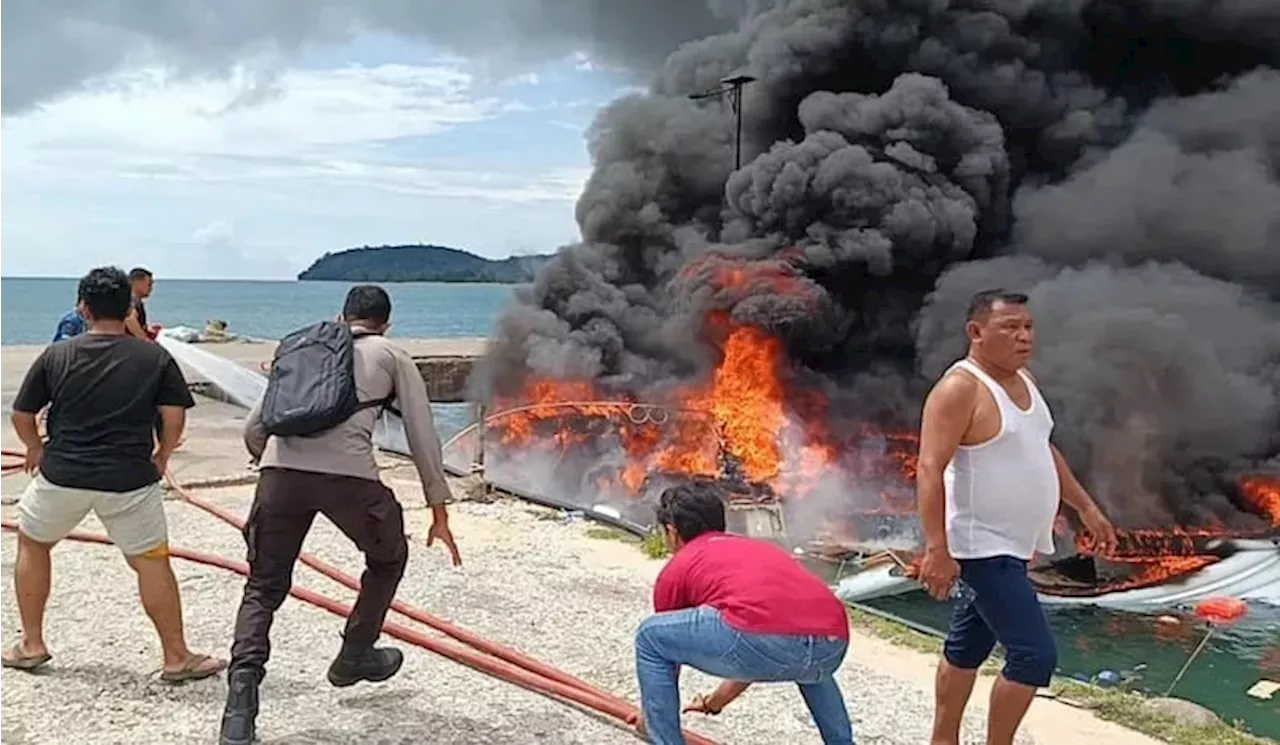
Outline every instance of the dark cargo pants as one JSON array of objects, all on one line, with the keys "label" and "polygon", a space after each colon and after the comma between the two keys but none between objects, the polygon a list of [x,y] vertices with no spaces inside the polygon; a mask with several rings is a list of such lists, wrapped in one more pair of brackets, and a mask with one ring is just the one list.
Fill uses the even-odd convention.
[{"label": "dark cargo pants", "polygon": [[371,647],[380,634],[381,627],[405,569],[408,553],[402,511],[392,492],[383,483],[354,477],[266,467],[260,473],[254,500],[244,531],[250,572],[236,620],[230,668],[251,667],[263,675],[270,652],[269,633],[275,611],[281,606],[291,588],[293,568],[317,512],[324,515],[365,553],[366,565],[358,597],[344,633],[343,650],[357,651]]}]

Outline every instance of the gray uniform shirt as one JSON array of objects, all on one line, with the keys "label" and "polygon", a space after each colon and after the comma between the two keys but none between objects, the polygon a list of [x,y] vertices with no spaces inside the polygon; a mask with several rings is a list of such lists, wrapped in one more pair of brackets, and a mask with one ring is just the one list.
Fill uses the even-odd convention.
[{"label": "gray uniform shirt", "polygon": [[[394,395],[392,405],[401,412],[412,459],[420,476],[428,505],[442,505],[452,496],[444,473],[441,443],[435,425],[425,384],[415,362],[407,352],[381,335],[364,333],[354,327],[356,335],[354,347],[355,378],[360,400],[375,400]],[[337,474],[379,481],[372,437],[380,407],[362,409],[337,427],[313,437],[271,437],[262,428],[260,402],[251,410],[244,428],[244,441],[249,452],[262,467],[277,467],[310,472]]]}]

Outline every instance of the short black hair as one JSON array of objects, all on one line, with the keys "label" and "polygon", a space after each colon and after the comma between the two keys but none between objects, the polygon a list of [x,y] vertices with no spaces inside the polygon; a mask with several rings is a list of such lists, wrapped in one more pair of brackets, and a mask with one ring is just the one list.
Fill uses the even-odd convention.
[{"label": "short black hair", "polygon": [[153,276],[152,272],[144,267],[139,266],[131,269],[128,274],[128,278],[130,282],[133,282],[145,279],[151,279]]},{"label": "short black hair", "polygon": [[353,286],[347,294],[342,311],[344,319],[348,321],[358,321],[363,320],[385,325],[389,321],[391,313],[391,301],[387,292],[379,286],[370,284]]},{"label": "short black hair", "polygon": [[988,314],[996,303],[1001,303],[1013,305],[1024,305],[1030,300],[1027,294],[1012,291],[1001,288],[995,288],[981,291],[973,295],[970,301],[966,316],[966,321],[973,321]]},{"label": "short black hair", "polygon": [[132,293],[129,277],[119,267],[109,266],[92,269],[79,281],[77,293],[78,301],[84,303],[92,319],[103,320],[124,321],[128,314],[132,303]]},{"label": "short black hair", "polygon": [[686,543],[707,532],[723,532],[726,528],[726,517],[724,497],[725,490],[718,482],[702,480],[667,488],[660,496],[656,514],[658,525],[671,525]]}]

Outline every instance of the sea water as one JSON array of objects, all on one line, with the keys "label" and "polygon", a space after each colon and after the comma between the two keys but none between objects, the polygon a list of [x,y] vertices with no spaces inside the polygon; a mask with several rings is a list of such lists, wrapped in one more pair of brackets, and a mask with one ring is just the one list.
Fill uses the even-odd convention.
[{"label": "sea water", "polygon": [[[355,283],[333,282],[167,280],[160,275],[147,305],[149,322],[168,327],[186,326],[202,330],[211,318],[228,322],[227,330],[241,337],[274,340],[301,326],[334,317],[340,310],[347,291]],[[510,300],[513,285],[436,283],[385,283],[394,305],[390,338],[458,338],[490,336],[499,310]],[[0,278],[0,345],[47,345],[61,316],[74,307],[78,280],[62,278]],[[445,404],[432,407],[443,438],[449,438],[467,424],[470,406]]]},{"label": "sea water", "polygon": [[[1168,624],[1157,617],[1088,607],[1049,610],[1049,618],[1059,640],[1061,672],[1087,680],[1108,669],[1131,679],[1132,686],[1161,694],[1200,639],[1203,629],[1194,623]],[[211,317],[227,321],[229,332],[273,340],[297,327],[336,315],[350,284],[328,283],[168,280],[158,276],[153,297],[148,302],[148,319],[164,325],[202,328]],[[1206,705],[1228,721],[1239,720],[1259,734],[1280,738],[1280,700],[1260,701],[1244,693],[1260,679],[1280,680],[1280,607],[1252,603],[1244,620],[1217,632],[1173,694]],[[511,299],[511,286],[474,284],[407,283],[385,285],[394,300],[392,338],[446,338],[490,336],[500,310]],[[0,344],[47,344],[59,317],[74,305],[76,280],[1,278],[0,289]],[[949,607],[916,593],[875,602],[878,607],[927,626],[945,629]],[[434,407],[445,438],[466,426],[470,408],[464,405]]]}]

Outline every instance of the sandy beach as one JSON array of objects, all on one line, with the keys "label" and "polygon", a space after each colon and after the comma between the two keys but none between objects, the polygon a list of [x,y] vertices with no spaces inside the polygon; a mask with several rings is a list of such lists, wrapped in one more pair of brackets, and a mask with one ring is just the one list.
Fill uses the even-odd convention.
[{"label": "sandy beach", "polygon": [[[631,638],[636,626],[650,610],[650,589],[662,562],[648,559],[629,543],[603,538],[589,525],[516,500],[470,501],[461,483],[454,483],[453,526],[465,561],[461,568],[450,567],[444,550],[424,546],[428,517],[414,471],[404,460],[386,456],[384,477],[404,506],[413,548],[398,598],[635,701]],[[5,743],[214,743],[225,693],[224,677],[175,688],[157,681],[158,643],[138,603],[132,575],[113,548],[66,542],[54,551],[54,582],[45,631],[55,659],[40,675],[3,671],[1,737]],[[443,745],[534,743],[598,745],[639,741],[629,730],[397,641],[407,655],[402,673],[384,684],[335,689],[325,682],[324,671],[339,647],[340,619],[291,598],[277,614],[258,730],[262,743],[432,743]],[[890,644],[855,627],[849,657],[838,675],[862,745],[917,745],[929,741],[934,657]],[[252,478],[239,437],[242,410],[203,397],[190,415],[186,442],[172,461],[174,476],[203,497],[243,516],[252,498]],[[800,696],[791,685],[757,685],[719,717],[686,716],[686,726],[723,744],[819,743]],[[191,646],[226,656],[243,581],[238,576],[216,569],[176,561]],[[1019,743],[1139,745],[1158,742],[1060,703],[1038,699],[1029,716]],[[236,531],[186,503],[171,499],[167,508],[173,545],[242,560],[244,543]],[[303,549],[358,575],[361,556],[328,522],[319,519]],[[0,606],[5,644],[15,639],[17,620],[11,577],[16,541],[4,533]],[[2,391],[7,405],[39,347],[4,347]],[[205,347],[252,368],[270,357],[272,345],[232,343]],[[991,677],[981,677],[966,726],[966,743],[981,743]],[[401,341],[414,354],[466,354],[481,347],[484,340]],[[348,603],[354,593],[300,565],[294,582]],[[681,687],[686,699],[715,685],[715,680],[686,670]],[[5,476],[0,491],[8,502],[22,491],[26,476]],[[5,448],[18,445],[6,421],[2,439]],[[81,529],[101,532],[92,517]],[[4,518],[14,518],[12,505],[3,507]],[[393,613],[388,620],[415,625]]]}]

